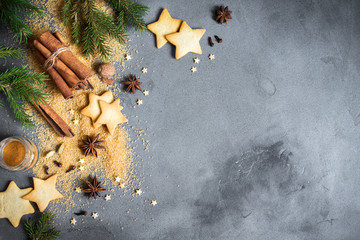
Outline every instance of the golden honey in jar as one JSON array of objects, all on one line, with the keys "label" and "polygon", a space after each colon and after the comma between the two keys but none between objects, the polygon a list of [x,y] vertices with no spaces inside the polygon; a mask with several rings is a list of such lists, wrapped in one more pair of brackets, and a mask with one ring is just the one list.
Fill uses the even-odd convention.
[{"label": "golden honey in jar", "polygon": [[5,139],[0,142],[0,166],[8,170],[13,171],[25,171],[33,167],[38,159],[38,150],[35,144],[29,139],[25,137],[16,136],[14,137],[10,137]]}]

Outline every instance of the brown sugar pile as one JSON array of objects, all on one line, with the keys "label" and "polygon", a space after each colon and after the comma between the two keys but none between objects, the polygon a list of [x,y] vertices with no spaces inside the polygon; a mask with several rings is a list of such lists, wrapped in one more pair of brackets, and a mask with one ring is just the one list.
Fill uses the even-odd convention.
[{"label": "brown sugar pile", "polygon": [[[58,174],[58,187],[65,197],[63,201],[70,204],[71,194],[77,188],[83,186],[83,182],[91,175],[92,177],[96,173],[102,182],[107,178],[114,184],[121,188],[125,188],[130,185],[134,176],[132,166],[132,153],[128,144],[130,140],[127,132],[123,126],[119,125],[116,129],[115,133],[111,136],[104,126],[94,129],[90,118],[80,114],[80,112],[88,103],[88,94],[91,92],[100,95],[107,90],[107,85],[100,81],[96,75],[89,79],[95,90],[85,90],[73,91],[74,95],[73,99],[65,100],[51,80],[48,82],[46,90],[49,94],[47,102],[64,120],[71,128],[75,136],[72,138],[59,137],[37,112],[30,107],[36,128],[34,133],[37,137],[36,141],[40,151],[39,159],[33,170],[34,176],[42,178],[46,178],[54,174]],[[71,33],[68,28],[65,28],[60,21],[60,12],[62,1],[50,0],[44,6],[40,5],[40,1],[33,1],[46,10],[46,16],[28,20],[32,27],[35,36],[45,31],[58,31],[62,33],[64,38],[70,45],[75,56],[91,69],[93,66],[94,58],[91,62],[83,57],[80,49],[73,44],[70,37]],[[100,133],[100,140],[105,141],[101,144],[106,148],[105,150],[99,149],[97,158],[91,155],[85,157],[84,152],[80,148],[87,136],[94,137]],[[122,59],[125,53],[125,47],[113,40],[110,43],[114,50],[113,61]],[[40,72],[44,71],[33,53],[29,52],[29,66]],[[63,143],[64,147],[62,151],[57,151]],[[61,163],[61,167],[53,162],[55,161]],[[74,166],[75,170],[67,171]],[[51,21],[51,27],[47,24]]]}]

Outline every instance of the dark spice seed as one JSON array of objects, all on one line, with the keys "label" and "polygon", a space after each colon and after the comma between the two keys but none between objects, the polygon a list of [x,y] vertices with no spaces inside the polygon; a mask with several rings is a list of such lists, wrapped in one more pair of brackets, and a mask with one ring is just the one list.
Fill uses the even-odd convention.
[{"label": "dark spice seed", "polygon": [[49,167],[45,165],[44,166],[44,170],[47,175],[49,175],[49,171],[48,173]]},{"label": "dark spice seed", "polygon": [[55,160],[54,163],[56,165],[59,167],[62,167],[62,163],[59,162]]},{"label": "dark spice seed", "polygon": [[77,213],[73,213],[78,216],[83,216],[87,215],[87,211],[81,211]]},{"label": "dark spice seed", "polygon": [[214,45],[214,44],[211,37],[208,37],[208,41],[210,46],[213,47]]},{"label": "dark spice seed", "polygon": [[216,40],[218,43],[222,43],[223,40],[216,35],[214,36]]},{"label": "dark spice seed", "polygon": [[70,167],[66,172],[67,173],[76,169],[77,168],[73,165],[71,166]]}]

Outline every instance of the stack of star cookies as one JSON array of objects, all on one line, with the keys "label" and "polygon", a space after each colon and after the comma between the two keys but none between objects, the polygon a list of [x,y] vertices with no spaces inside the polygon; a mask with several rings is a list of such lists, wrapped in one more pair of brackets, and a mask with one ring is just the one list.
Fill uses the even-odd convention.
[{"label": "stack of star cookies", "polygon": [[83,109],[80,113],[91,118],[94,128],[97,128],[105,124],[107,128],[111,135],[113,135],[118,124],[124,123],[128,121],[127,118],[120,111],[124,108],[120,104],[120,100],[119,98],[114,101],[113,95],[111,91],[107,91],[100,96],[92,93],[89,94],[89,102],[88,106]]},{"label": "stack of star cookies", "polygon": [[157,48],[163,47],[168,41],[176,46],[175,58],[178,59],[190,52],[198,54],[202,54],[201,46],[199,42],[206,30],[204,29],[193,29],[184,21],[177,19],[172,18],[169,13],[165,7],[157,21],[148,25],[147,28],[156,35]]}]

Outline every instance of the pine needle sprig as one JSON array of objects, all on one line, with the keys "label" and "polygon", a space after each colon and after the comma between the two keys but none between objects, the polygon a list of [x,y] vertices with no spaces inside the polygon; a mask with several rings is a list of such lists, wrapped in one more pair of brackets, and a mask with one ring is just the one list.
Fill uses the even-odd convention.
[{"label": "pine needle sprig", "polygon": [[9,28],[14,34],[15,37],[21,42],[26,42],[28,38],[32,33],[29,26],[27,25],[21,17],[20,14],[24,14],[31,15],[36,14],[40,15],[44,14],[44,10],[40,9],[28,2],[28,0],[0,0],[0,20],[6,23]]},{"label": "pine needle sprig", "polygon": [[27,220],[24,224],[25,229],[29,238],[32,240],[53,240],[59,237],[60,235],[60,231],[58,231],[52,227],[53,222],[54,220],[54,216],[53,214],[49,212],[44,212],[40,218],[37,222],[33,219],[31,219]]},{"label": "pine needle sprig", "polygon": [[24,51],[23,50],[19,48],[15,48],[7,47],[0,46],[0,57],[1,59],[10,58],[21,58],[24,53]]},{"label": "pine needle sprig", "polygon": [[30,102],[34,101],[35,103],[44,102],[44,101],[48,94],[44,90],[45,81],[48,80],[48,77],[42,73],[35,73],[27,69],[27,65],[22,65],[22,66],[11,68],[0,74],[0,92],[4,93],[15,115],[23,125],[28,128],[34,126],[31,120],[31,116],[27,112],[28,109],[24,103],[27,101]]},{"label": "pine needle sprig", "polygon": [[109,45],[109,38],[113,38],[122,43],[126,42],[126,36],[123,29],[119,27],[113,17],[95,7],[95,0],[80,0],[76,1],[72,0],[65,0],[62,13],[62,18],[64,24],[72,27],[72,37],[75,44],[82,46],[83,54],[90,57],[98,56],[98,55],[108,60],[111,54],[111,49]]},{"label": "pine needle sprig", "polygon": [[124,28],[126,30],[128,25],[134,26],[135,30],[142,31],[146,29],[146,24],[143,18],[146,14],[149,8],[147,6],[134,2],[133,2],[126,0],[107,0],[116,10],[118,13],[118,17],[120,26]]}]

